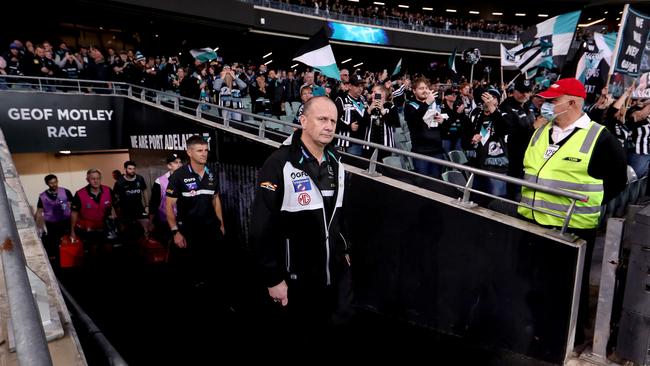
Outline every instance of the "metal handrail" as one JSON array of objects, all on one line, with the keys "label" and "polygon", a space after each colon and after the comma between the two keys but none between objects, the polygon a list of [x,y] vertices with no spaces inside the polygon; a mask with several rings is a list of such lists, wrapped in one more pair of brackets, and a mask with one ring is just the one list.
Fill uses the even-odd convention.
[{"label": "metal handrail", "polygon": [[7,294],[16,345],[17,356],[21,366],[52,366],[52,361],[38,308],[32,293],[26,269],[26,262],[22,245],[9,199],[6,192],[4,172],[0,161],[0,239],[2,243],[2,263]]},{"label": "metal handrail", "polygon": [[520,38],[515,34],[503,34],[479,31],[453,30],[419,24],[408,23],[390,15],[388,19],[381,19],[371,18],[340,13],[330,10],[320,9],[317,14],[314,7],[307,7],[295,4],[288,4],[277,1],[267,0],[240,0],[240,1],[271,9],[282,10],[297,14],[303,14],[317,17],[325,19],[331,19],[361,24],[411,31],[417,31],[435,34],[468,37],[480,39],[499,40],[509,42],[516,42]]},{"label": "metal handrail", "polygon": [[[570,206],[565,215],[559,215],[543,208],[534,207],[520,202],[516,203],[517,205],[565,219],[561,231],[562,235],[566,232],[577,201],[585,201],[589,198],[584,195],[565,190],[548,187],[521,179],[459,164],[449,161],[377,144],[370,142],[336,134],[335,137],[353,143],[399,155],[429,162],[446,167],[469,173],[468,183],[463,189],[463,197],[460,202],[463,206],[470,206],[474,204],[469,201],[470,193],[477,193],[471,186],[475,175],[496,179],[558,196],[565,197],[571,200]],[[184,97],[173,93],[155,90],[130,84],[117,82],[112,84],[113,94],[125,96],[144,102],[149,102],[147,94],[154,95],[151,103],[164,107],[160,102],[160,94],[179,101],[184,100],[197,105],[194,110],[184,106],[176,110],[176,102],[170,110],[182,113],[181,109],[187,110],[186,114],[190,114],[197,118],[203,118],[202,105],[218,110],[217,118],[224,120],[224,127],[232,128],[233,123],[242,123],[251,128],[258,128],[257,137],[262,139],[266,138],[267,122],[270,122],[293,128],[302,128],[302,126],[269,117],[255,114],[241,110],[229,108],[198,100]],[[242,122],[229,120],[222,117],[223,111],[239,114],[260,122],[258,126],[253,125]],[[390,168],[450,186],[456,185],[431,177],[424,176],[413,172],[395,167]],[[373,172],[377,163],[377,154],[373,154],[374,159],[370,159],[369,171]],[[37,77],[11,76],[2,76],[6,78],[41,80]],[[96,83],[106,84],[106,81],[80,80],[74,80],[75,83],[82,82],[91,84]],[[505,202],[513,203],[513,201],[481,192],[481,194],[493,197]],[[115,88],[116,84],[125,88]],[[70,82],[69,79],[56,79]],[[139,93],[133,92],[135,88]]]},{"label": "metal handrail", "polygon": [[59,281],[59,286],[62,294],[67,302],[78,316],[80,322],[85,328],[87,332],[95,341],[108,361],[109,365],[114,366],[128,366],[128,364],[120,354],[114,347],[102,332],[100,328],[96,325],[83,309],[76,301],[63,285]]}]

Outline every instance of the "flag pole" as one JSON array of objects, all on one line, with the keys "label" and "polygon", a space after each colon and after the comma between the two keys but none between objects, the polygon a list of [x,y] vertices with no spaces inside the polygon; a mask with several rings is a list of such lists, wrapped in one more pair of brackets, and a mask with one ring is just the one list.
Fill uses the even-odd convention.
[{"label": "flag pole", "polygon": [[470,84],[473,84],[473,78],[474,70],[474,66],[473,62],[471,66],[470,79]]},{"label": "flag pole", "polygon": [[506,89],[515,82],[517,78],[523,74],[523,72],[520,73],[516,75],[518,76],[514,76],[516,77],[514,78],[507,84]]},{"label": "flag pole", "polygon": [[621,22],[619,26],[616,43],[615,44],[614,51],[612,55],[611,65],[609,70],[606,85],[608,88],[616,65],[620,44],[622,38],[622,34],[621,29],[626,24],[628,15],[629,4],[625,4],[623,12],[623,16],[621,18]]},{"label": "flag pole", "polygon": [[501,82],[501,86],[503,86],[504,82],[503,66],[500,67]]}]

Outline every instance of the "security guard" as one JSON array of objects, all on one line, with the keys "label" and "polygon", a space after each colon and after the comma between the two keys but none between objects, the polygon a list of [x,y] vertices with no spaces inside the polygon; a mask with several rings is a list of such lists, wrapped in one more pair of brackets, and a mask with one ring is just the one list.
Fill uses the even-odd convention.
[{"label": "security guard", "polygon": [[[616,138],[601,125],[590,120],[587,114],[583,113],[583,106],[586,95],[584,85],[575,78],[560,79],[546,91],[538,95],[546,100],[541,109],[543,117],[551,122],[536,130],[528,145],[524,159],[525,180],[549,187],[567,190],[587,196],[589,200],[577,202],[569,223],[570,231],[585,240],[587,244],[578,326],[584,329],[587,322],[588,308],[589,270],[595,241],[596,231],[600,222],[601,207],[623,190],[627,181],[625,153]],[[522,187],[522,197],[521,202],[536,208],[542,208],[564,215],[571,203],[570,199]],[[517,212],[527,219],[549,227],[563,227],[563,219],[524,207],[519,207]],[[582,343],[584,334],[577,331],[576,344]]]},{"label": "security guard", "polygon": [[295,132],[282,146],[267,159],[259,174],[260,181],[253,204],[251,222],[251,237],[270,298],[280,306],[286,306],[291,323],[279,330],[288,329],[295,342],[311,344],[330,323],[339,324],[349,318],[352,292],[349,265],[346,254],[347,243],[342,232],[342,215],[345,180],[345,172],[337,154],[331,145],[337,121],[337,112],[334,103],[324,95],[310,99],[305,105],[304,112],[300,119],[303,129]]},{"label": "security guard", "polygon": [[187,152],[190,162],[177,170],[170,176],[166,192],[166,208],[167,218],[177,250],[172,254],[180,268],[195,287],[201,287],[217,275],[214,264],[218,247],[222,242],[225,231],[217,177],[206,165],[208,154],[208,143],[200,136],[193,136],[187,140]]}]

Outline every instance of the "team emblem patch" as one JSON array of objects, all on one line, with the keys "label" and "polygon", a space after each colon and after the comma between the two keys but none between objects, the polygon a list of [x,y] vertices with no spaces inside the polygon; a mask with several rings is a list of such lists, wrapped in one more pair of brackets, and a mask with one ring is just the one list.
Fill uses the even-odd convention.
[{"label": "team emblem patch", "polygon": [[299,179],[293,181],[294,192],[303,192],[308,191],[312,189],[311,187],[310,180],[307,178],[303,179]]},{"label": "team emblem patch", "polygon": [[298,197],[298,203],[303,206],[309,205],[310,201],[311,203],[311,199],[310,194],[302,192],[304,193],[300,193]]}]

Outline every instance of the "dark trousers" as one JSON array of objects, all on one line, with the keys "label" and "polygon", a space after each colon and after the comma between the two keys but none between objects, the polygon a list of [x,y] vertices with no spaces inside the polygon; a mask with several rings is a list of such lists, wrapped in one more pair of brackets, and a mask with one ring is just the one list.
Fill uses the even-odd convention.
[{"label": "dark trousers", "polygon": [[177,278],[181,281],[181,285],[200,286],[213,284],[220,280],[224,280],[221,275],[224,270],[222,264],[225,258],[220,258],[219,254],[223,252],[224,239],[217,223],[212,225],[184,225],[180,227],[180,231],[186,240],[187,248],[179,248],[173,245],[173,249],[170,254],[171,260],[177,272]]}]

